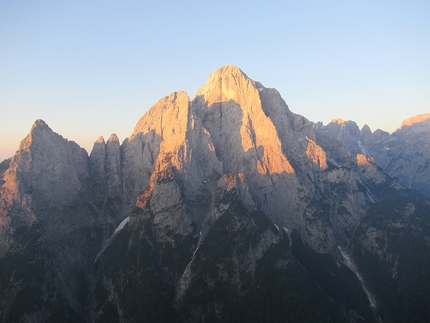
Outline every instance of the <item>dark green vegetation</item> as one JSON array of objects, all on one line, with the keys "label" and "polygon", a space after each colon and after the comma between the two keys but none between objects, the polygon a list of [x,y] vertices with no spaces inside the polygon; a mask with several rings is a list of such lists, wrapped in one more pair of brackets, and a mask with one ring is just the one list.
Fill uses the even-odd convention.
[{"label": "dark green vegetation", "polygon": [[430,259],[429,255],[430,239],[430,222],[429,201],[424,200],[416,191],[396,191],[385,195],[381,200],[371,206],[367,216],[356,231],[351,247],[357,263],[362,270],[364,278],[375,293],[379,311],[384,320],[390,322],[427,322],[430,316]]},{"label": "dark green vegetation", "polygon": [[[315,126],[305,118],[290,111],[278,92],[249,79],[235,66],[227,66],[215,72],[192,101],[185,92],[176,92],[162,99],[139,120],[132,135],[121,144],[115,134],[106,143],[101,136],[96,142],[90,156],[76,144],[54,133],[43,120],[37,120],[14,157],[0,164],[0,322],[185,322],[430,322],[430,201],[416,192],[405,190],[398,180],[389,177],[373,164],[372,159],[349,151],[341,142],[316,133]],[[421,167],[428,164],[423,153],[418,159]]]},{"label": "dark green vegetation", "polygon": [[[70,237],[61,237],[56,245],[45,243],[41,224],[20,228],[13,234],[19,249],[7,253],[0,261],[0,287],[4,299],[11,300],[8,310],[0,313],[1,322],[20,322],[23,316],[46,322],[379,322],[426,322],[429,317],[430,291],[430,225],[430,202],[414,191],[392,189],[394,181],[378,186],[378,200],[372,204],[345,250],[350,253],[368,288],[375,297],[377,309],[373,310],[358,278],[347,266],[339,253],[318,253],[304,242],[298,230],[288,231],[276,228],[262,211],[250,211],[243,206],[234,189],[220,197],[217,207],[222,211],[202,232],[197,223],[192,224],[192,232],[188,235],[181,235],[170,229],[165,237],[157,235],[154,220],[155,216],[149,207],[144,210],[136,208],[128,225],[111,239],[97,258],[94,252],[92,257],[82,258],[85,266],[66,269],[51,261],[64,249],[64,244],[75,239],[83,241],[82,250],[89,247],[92,241],[101,241],[102,232],[90,228]],[[70,290],[58,290],[59,268],[69,276]],[[315,216],[326,217],[325,209],[315,199],[311,205],[321,209]]]},{"label": "dark green vegetation", "polygon": [[[155,240],[151,233],[148,220],[133,231],[123,230],[116,236],[114,242],[108,246],[95,264],[92,271],[95,278],[94,285],[94,300],[95,306],[93,318],[95,322],[118,322],[120,310],[122,319],[134,321],[163,322],[173,322],[178,321],[177,314],[173,307],[173,287],[163,267],[161,254]],[[108,279],[96,281],[99,277]]]},{"label": "dark green vegetation", "polygon": [[[44,282],[44,277],[46,270],[46,265],[44,252],[37,240],[41,235],[39,230],[35,226],[28,230],[22,227],[16,231],[15,235],[23,244],[29,246],[17,253],[7,253],[0,261],[0,289],[2,293],[12,299],[10,311],[1,313],[1,321],[19,321],[23,312],[35,312],[43,306],[42,293],[42,289]],[[10,284],[14,279],[15,283]]]},{"label": "dark green vegetation", "polygon": [[297,230],[288,235],[284,230],[278,231],[262,211],[249,212],[231,192],[221,201],[230,205],[198,242],[198,233],[187,237],[173,236],[173,244],[158,241],[153,232],[153,215],[147,210],[135,215],[138,221],[126,227],[116,235],[97,260],[92,270],[93,284],[93,319],[97,322],[118,322],[124,320],[134,322],[353,322],[366,322],[377,321],[357,277],[343,264],[329,254],[320,254],[305,246]]},{"label": "dark green vegetation", "polygon": [[62,233],[61,227],[65,224],[58,220],[53,227],[53,231],[48,232],[45,221],[55,222],[59,214],[72,217],[79,212],[93,216],[87,209],[80,207],[78,203],[60,211],[55,209],[44,209],[40,216],[41,220],[30,225],[18,227],[13,233],[11,248],[0,260],[0,289],[2,293],[0,297],[0,322],[25,322],[29,321],[46,322],[86,322],[89,313],[88,308],[89,287],[87,273],[90,265],[96,255],[95,250],[99,248],[97,241],[101,241],[102,231],[88,223],[67,234]]}]

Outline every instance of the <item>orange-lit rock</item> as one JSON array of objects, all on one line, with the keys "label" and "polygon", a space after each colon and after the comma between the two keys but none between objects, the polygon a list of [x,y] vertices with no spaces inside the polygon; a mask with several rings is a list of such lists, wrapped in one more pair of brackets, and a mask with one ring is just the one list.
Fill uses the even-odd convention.
[{"label": "orange-lit rock", "polygon": [[357,154],[357,165],[359,166],[363,166],[367,165],[372,164],[374,163],[374,159],[371,157],[366,157],[365,155],[361,154]]},{"label": "orange-lit rock", "polygon": [[428,114],[420,114],[413,117],[407,119],[403,121],[399,129],[400,129],[406,126],[410,126],[414,124],[420,123],[427,120],[430,120],[430,113],[426,113]]},{"label": "orange-lit rock", "polygon": [[322,170],[325,170],[327,167],[326,155],[323,149],[319,146],[312,140],[307,137],[306,138],[308,141],[308,146],[306,152],[306,153],[309,159]]},{"label": "orange-lit rock", "polygon": [[[206,106],[209,112],[202,106],[199,110],[203,120],[208,119],[204,116],[209,113],[219,128],[223,128],[221,135],[230,139],[226,146],[232,142],[241,143],[235,147],[231,147],[231,154],[256,154],[256,161],[255,165],[261,174],[270,173],[295,173],[287,158],[283,153],[281,143],[275,127],[272,121],[264,112],[259,92],[264,88],[261,84],[250,79],[238,68],[231,65],[227,65],[212,73],[206,85],[199,89],[194,102]],[[234,171],[239,170],[240,166],[236,165],[227,171]],[[226,147],[218,149],[225,151]],[[207,126],[215,131],[214,127]],[[224,145],[220,141],[218,145]]]}]

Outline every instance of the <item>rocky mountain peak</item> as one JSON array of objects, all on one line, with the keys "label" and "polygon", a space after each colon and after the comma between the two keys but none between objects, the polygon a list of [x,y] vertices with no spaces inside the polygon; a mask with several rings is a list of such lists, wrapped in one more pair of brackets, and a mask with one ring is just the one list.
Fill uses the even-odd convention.
[{"label": "rocky mountain peak", "polygon": [[401,129],[406,126],[410,126],[414,124],[420,123],[425,121],[430,120],[430,113],[426,113],[428,114],[420,114],[413,117],[407,119],[403,121],[399,129]]},{"label": "rocky mountain peak", "polygon": [[9,180],[16,183],[19,196],[24,196],[28,191],[37,192],[44,196],[49,203],[33,198],[33,204],[44,203],[48,206],[62,205],[66,201],[72,201],[83,190],[82,181],[88,178],[88,165],[87,160],[88,156],[85,150],[78,146],[75,142],[67,140],[60,135],[54,132],[43,120],[38,119],[33,125],[29,134],[22,141],[19,149],[11,161],[9,172]]},{"label": "rocky mountain peak", "polygon": [[37,119],[32,126],[30,132],[27,136],[27,137],[22,140],[20,144],[20,150],[29,148],[29,146],[35,141],[33,140],[41,139],[42,141],[53,135],[56,135],[48,125],[41,119]]},{"label": "rocky mountain peak", "polygon": [[188,105],[190,100],[186,92],[182,91],[174,92],[158,101],[155,105],[142,116],[137,123],[133,132],[132,137],[139,133],[145,134],[153,130],[158,135],[162,137],[170,133],[178,133],[177,124],[176,125],[177,118],[187,118],[188,110]]},{"label": "rocky mountain peak", "polygon": [[331,123],[334,123],[339,124],[339,125],[349,121],[350,120],[344,120],[340,118],[336,118],[338,119],[333,119],[332,118]]},{"label": "rocky mountain peak", "polygon": [[378,129],[372,132],[368,126],[364,125],[361,131],[353,121],[344,121],[340,119],[334,120],[325,126],[318,122],[315,126],[317,130],[330,138],[342,141],[351,153],[363,155],[357,159],[360,166],[365,163],[367,158],[372,157],[376,165],[380,167],[392,177],[397,177],[405,187],[416,189],[428,196],[430,195],[430,182],[428,169],[429,165],[429,159],[430,125],[430,113],[428,114],[422,114],[409,118],[402,122],[401,127],[391,134],[382,130]]},{"label": "rocky mountain peak", "polygon": [[247,77],[240,69],[232,65],[227,65],[222,67],[211,74],[207,83],[201,88],[197,92],[196,96],[202,96],[209,106],[218,102],[227,102],[232,100],[243,107],[253,106],[252,104],[259,100],[258,90],[257,87],[262,89],[263,87]]},{"label": "rocky mountain peak", "polygon": [[119,142],[119,139],[115,133],[114,133],[112,134],[111,134],[108,140],[108,142]]},{"label": "rocky mountain peak", "polygon": [[37,119],[34,123],[32,127],[32,130],[38,127],[46,127],[50,128],[49,127],[44,120],[40,119]]},{"label": "rocky mountain peak", "polygon": [[[275,92],[266,93],[268,97],[261,98],[260,94],[266,89],[263,85],[250,79],[238,68],[232,65],[227,65],[212,73],[207,83],[199,89],[193,102],[199,117],[203,122],[204,126],[210,133],[218,156],[224,164],[224,172],[236,172],[243,173],[252,172],[254,168],[261,174],[288,172],[286,173],[294,173],[294,169],[282,151],[282,146],[273,120],[277,117],[281,120],[283,111],[279,110],[267,112],[271,107],[264,107],[263,100],[269,101],[277,96]],[[242,161],[245,155],[252,156],[253,162],[245,168]],[[275,106],[276,102],[270,102],[270,106]]]},{"label": "rocky mountain peak", "polygon": [[228,64],[216,70],[210,75],[208,83],[216,83],[220,80],[223,79],[225,80],[232,77],[232,78],[241,79],[246,79],[252,81],[243,71],[234,65]]},{"label": "rocky mountain peak", "polygon": [[[309,122],[305,117],[292,113],[278,92],[250,79],[237,67],[227,64],[212,74],[192,101],[184,91],[175,92],[161,99],[139,119],[131,136],[121,144],[114,133],[106,141],[102,136],[98,138],[89,157],[83,149],[52,131],[43,120],[37,120],[15,156],[0,165],[0,305],[0,322],[60,322],[136,322],[144,318],[149,322],[256,321],[331,322],[396,322],[394,318],[405,312],[399,322],[421,314],[416,321],[429,321],[426,309],[430,299],[430,286],[425,279],[430,262],[428,255],[429,227],[429,201],[415,192],[407,190],[380,170],[374,151],[380,151],[389,157],[397,150],[405,154],[385,168],[407,172],[401,159],[414,160],[407,148],[416,145],[429,151],[415,131],[406,142],[399,137],[425,122],[398,131],[396,136],[382,141],[388,134],[365,127],[360,131],[355,122],[338,119],[326,126]],[[422,153],[418,160],[421,184],[428,170],[428,158]],[[378,146],[367,146],[379,138]]]},{"label": "rocky mountain peak", "polygon": [[362,136],[366,136],[366,137],[371,135],[372,133],[371,129],[370,128],[366,123],[362,128],[361,130],[361,134]]},{"label": "rocky mountain peak", "polygon": [[101,136],[95,141],[95,145],[96,143],[99,144],[105,144],[105,141],[103,136]]}]

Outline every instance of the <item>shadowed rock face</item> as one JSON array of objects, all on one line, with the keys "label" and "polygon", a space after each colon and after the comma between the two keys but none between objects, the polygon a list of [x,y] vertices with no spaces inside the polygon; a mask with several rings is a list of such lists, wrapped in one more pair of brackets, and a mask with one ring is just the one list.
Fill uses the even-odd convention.
[{"label": "shadowed rock face", "polygon": [[[96,141],[89,157],[82,148],[56,134],[43,121],[38,120],[14,157],[0,165],[1,184],[1,233],[0,286],[4,296],[0,297],[0,321],[185,322],[289,321],[296,322],[334,321],[339,322],[377,321],[379,316],[395,321],[396,313],[389,305],[390,297],[415,285],[417,276],[407,278],[397,275],[423,255],[427,265],[430,204],[425,198],[405,190],[399,183],[383,173],[357,143],[356,151],[348,151],[342,143],[328,134],[337,132],[334,125],[326,135],[305,118],[291,112],[278,92],[250,79],[237,67],[228,65],[214,72],[192,100],[185,92],[176,92],[159,100],[137,123],[132,135],[121,144],[115,134],[107,142],[101,137]],[[419,295],[412,293],[396,303],[396,311],[417,302],[416,311],[429,300],[430,288],[425,287]],[[414,252],[406,253],[397,245],[405,233]],[[342,138],[353,138],[358,130],[350,122]],[[390,277],[384,290],[370,277]],[[392,236],[390,219],[393,215],[399,218]],[[360,134],[366,138],[380,135],[363,129]],[[391,203],[393,196],[402,197],[400,205]],[[424,273],[426,266],[417,266],[416,275]],[[419,318],[428,318],[426,311],[421,311]]]},{"label": "shadowed rock face", "polygon": [[[3,172],[3,183],[1,187],[2,208],[1,213],[4,228],[10,225],[14,227],[27,226],[39,221],[51,222],[44,213],[36,214],[34,210],[53,209],[72,204],[86,193],[89,174],[87,155],[84,149],[80,148],[76,143],[68,141],[52,131],[44,121],[38,119],[34,124],[29,135],[20,143],[20,148],[14,157],[10,158],[9,167]],[[17,214],[11,218],[9,213],[16,210]]]},{"label": "shadowed rock face", "polygon": [[89,157],[90,179],[90,192],[93,205],[102,218],[107,233],[111,232],[123,218],[123,191],[122,182],[121,159],[121,151],[118,137],[113,133],[105,144],[104,138],[100,137],[94,144],[93,149]]},{"label": "shadowed rock face", "polygon": [[0,191],[2,207],[0,213],[2,221],[1,232],[2,238],[0,268],[2,274],[1,287],[1,320],[5,322],[22,321],[46,321],[55,311],[63,312],[58,316],[59,320],[69,311],[69,317],[85,310],[85,302],[81,296],[85,294],[85,276],[102,242],[103,230],[99,227],[100,219],[94,207],[89,184],[89,167],[87,153],[75,143],[67,140],[55,133],[42,120],[37,120],[33,126],[29,135],[21,142],[20,149],[10,161],[9,166],[2,175],[4,181]]}]

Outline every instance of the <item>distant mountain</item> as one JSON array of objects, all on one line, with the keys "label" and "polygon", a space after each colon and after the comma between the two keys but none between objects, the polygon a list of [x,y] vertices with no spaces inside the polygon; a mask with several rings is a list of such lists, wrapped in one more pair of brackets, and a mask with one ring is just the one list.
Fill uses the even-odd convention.
[{"label": "distant mountain", "polygon": [[405,126],[409,126],[430,120],[430,113],[428,114],[420,114],[413,117],[411,117],[403,121],[401,125],[400,129],[404,127]]},{"label": "distant mountain", "polygon": [[391,134],[378,129],[372,133],[370,128],[366,125],[360,130],[354,121],[334,120],[327,125],[320,123],[316,123],[316,129],[331,138],[341,140],[352,153],[360,153],[373,158],[377,166],[381,167],[387,174],[393,177],[397,177],[405,187],[415,189],[430,197],[430,114],[421,114],[403,121],[401,127]]},{"label": "distant mountain", "polygon": [[356,152],[330,134],[330,129],[316,126],[305,118],[290,111],[278,92],[250,79],[238,67],[227,65],[214,72],[192,100],[185,92],[175,92],[157,102],[137,123],[132,135],[121,144],[114,134],[106,141],[101,137],[95,143],[90,156],[76,144],[55,133],[42,120],[37,120],[15,156],[0,165],[0,238],[0,321],[5,322],[293,322],[422,322],[430,320],[430,255],[430,200],[416,191],[405,189],[398,180],[385,174],[356,140]]}]

